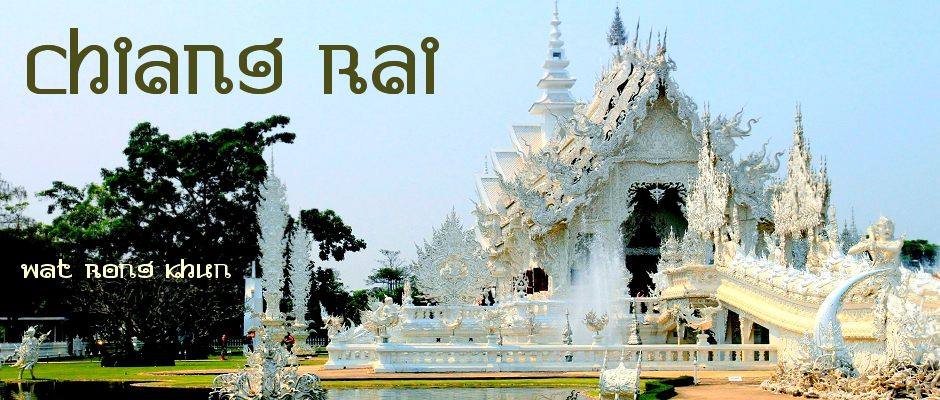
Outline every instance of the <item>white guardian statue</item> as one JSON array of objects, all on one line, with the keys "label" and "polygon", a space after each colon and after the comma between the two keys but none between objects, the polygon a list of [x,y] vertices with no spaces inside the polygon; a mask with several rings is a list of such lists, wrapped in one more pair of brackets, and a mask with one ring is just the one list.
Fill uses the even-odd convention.
[{"label": "white guardian statue", "polygon": [[31,326],[23,333],[22,342],[9,359],[16,358],[16,362],[12,366],[20,369],[18,379],[22,380],[24,371],[29,370],[31,379],[36,379],[34,373],[34,366],[38,363],[39,355],[39,347],[47,338],[50,332],[43,333],[37,337],[37,327]]}]

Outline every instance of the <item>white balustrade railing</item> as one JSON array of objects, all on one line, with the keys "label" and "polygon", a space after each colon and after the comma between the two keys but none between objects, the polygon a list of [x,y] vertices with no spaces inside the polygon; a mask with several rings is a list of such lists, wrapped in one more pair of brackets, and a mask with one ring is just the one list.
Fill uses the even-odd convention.
[{"label": "white balustrade railing", "polygon": [[[39,355],[40,359],[59,358],[82,355],[84,348],[84,342],[76,339],[73,344],[72,354],[69,354],[68,343],[64,341],[58,342],[45,342],[39,345]],[[9,342],[0,343],[0,352],[3,358],[9,357],[21,343]]]},{"label": "white balustrade railing", "polygon": [[487,310],[496,307],[500,307],[506,309],[516,309],[527,315],[543,316],[552,315],[564,315],[565,302],[550,300],[521,300],[519,301],[507,302],[497,306],[448,305],[414,306],[405,306],[401,308],[406,320],[416,321],[427,320],[452,319],[459,315],[465,318],[478,316]]},{"label": "white balustrade railing", "polygon": [[700,370],[742,370],[771,369],[777,364],[777,352],[773,346],[756,344],[601,346],[583,345],[545,345],[531,344],[509,345],[400,344],[337,345],[328,347],[330,361],[325,367],[329,369],[350,368],[372,368],[377,372],[434,372],[479,371],[493,372],[504,371],[596,371],[601,369],[606,355],[608,367],[613,367],[620,360],[622,350],[625,362],[635,364],[637,351],[642,353],[642,369],[647,370],[692,370],[696,364]]},{"label": "white balustrade railing", "polygon": [[329,360],[325,365],[325,369],[369,368],[371,368],[376,359],[376,344],[336,344],[332,343],[327,346],[329,356]]}]

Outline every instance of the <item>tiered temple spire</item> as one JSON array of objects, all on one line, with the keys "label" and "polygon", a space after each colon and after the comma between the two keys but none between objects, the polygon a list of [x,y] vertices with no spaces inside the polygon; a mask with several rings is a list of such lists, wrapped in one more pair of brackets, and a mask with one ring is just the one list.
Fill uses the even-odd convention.
[{"label": "tiered temple spire", "polygon": [[787,165],[787,178],[778,188],[772,200],[772,209],[774,217],[775,231],[782,243],[791,240],[797,240],[814,237],[825,222],[829,203],[830,185],[824,169],[818,173],[812,170],[809,145],[805,140],[800,106],[797,104],[793,137]]},{"label": "tiered temple spire", "polygon": [[710,116],[707,104],[704,109],[703,120],[702,144],[697,165],[698,175],[692,184],[688,199],[688,210],[689,230],[713,242],[718,240],[718,230],[725,225],[725,215],[727,207],[730,184],[730,179],[718,166],[718,157],[715,153],[711,140],[711,132],[709,126]]},{"label": "tiered temple spire", "polygon": [[573,114],[573,110],[577,104],[570,91],[576,80],[570,76],[566,68],[569,64],[559,28],[560,22],[556,0],[553,15],[547,57],[543,65],[544,73],[537,86],[543,90],[543,94],[530,108],[529,113],[543,117],[542,132],[549,138],[554,136],[557,125],[557,119],[564,119]]}]

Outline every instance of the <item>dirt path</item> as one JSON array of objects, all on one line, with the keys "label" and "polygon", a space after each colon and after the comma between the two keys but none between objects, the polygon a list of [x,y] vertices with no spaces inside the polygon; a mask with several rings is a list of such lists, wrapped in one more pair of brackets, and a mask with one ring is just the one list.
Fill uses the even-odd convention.
[{"label": "dirt path", "polygon": [[720,400],[762,400],[781,399],[788,398],[793,399],[793,396],[778,394],[760,389],[757,384],[749,383],[705,383],[696,386],[682,387],[676,388],[677,396],[672,399]]}]

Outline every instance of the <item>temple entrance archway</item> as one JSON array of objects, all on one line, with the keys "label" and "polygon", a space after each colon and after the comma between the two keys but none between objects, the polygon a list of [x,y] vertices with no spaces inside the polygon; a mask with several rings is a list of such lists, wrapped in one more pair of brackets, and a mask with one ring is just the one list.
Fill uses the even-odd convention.
[{"label": "temple entrance archway", "polygon": [[682,211],[685,195],[685,187],[679,183],[656,183],[631,185],[630,205],[634,208],[629,218],[621,224],[621,230],[625,268],[633,275],[629,285],[630,296],[649,296],[649,288],[654,287],[651,275],[656,272],[660,254],[659,250],[661,243],[672,229],[677,237],[683,236],[687,226],[687,222]]}]

